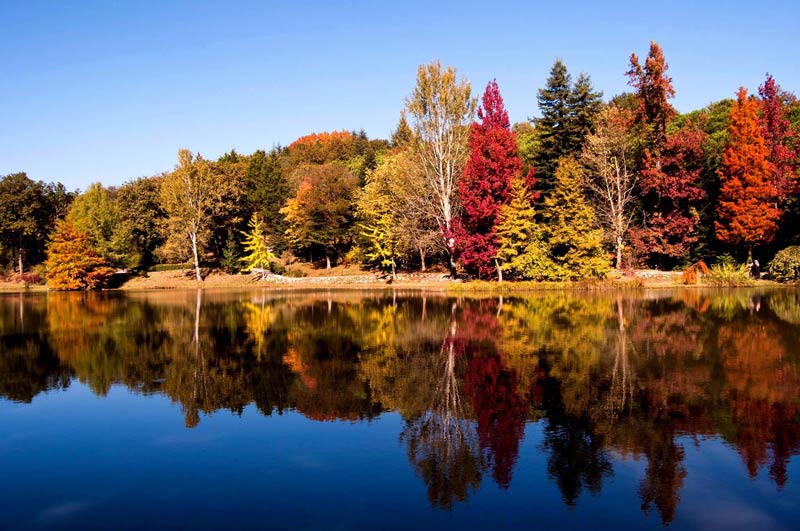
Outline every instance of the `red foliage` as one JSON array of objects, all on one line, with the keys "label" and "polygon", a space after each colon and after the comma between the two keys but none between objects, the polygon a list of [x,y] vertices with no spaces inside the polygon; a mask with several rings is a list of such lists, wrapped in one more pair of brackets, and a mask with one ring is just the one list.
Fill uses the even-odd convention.
[{"label": "red foliage", "polygon": [[675,96],[675,92],[672,86],[672,80],[666,73],[668,67],[661,47],[652,40],[648,54],[643,67],[635,53],[630,56],[630,68],[627,73],[630,85],[637,91],[638,103],[636,122],[650,128],[648,136],[650,147],[658,151],[666,140],[666,128],[668,121],[674,116],[675,110],[667,100]]},{"label": "red foliage", "polygon": [[633,239],[639,256],[651,258],[657,265],[668,266],[687,256],[692,246],[698,239],[699,204],[706,196],[699,183],[703,165],[703,144],[708,136],[696,124],[688,123],[682,129],[667,135],[665,145],[659,158],[646,154],[640,182],[643,198],[648,207],[645,227],[638,230]]},{"label": "red foliage", "polygon": [[471,154],[459,184],[459,194],[462,205],[462,212],[455,224],[455,235],[463,267],[471,274],[487,278],[494,274],[493,260],[498,248],[494,231],[495,224],[500,207],[509,199],[512,179],[521,173],[522,169],[515,133],[510,130],[510,122],[495,80],[488,84],[482,99],[482,107],[478,109],[479,122],[472,123],[470,143]]},{"label": "red foliage", "polygon": [[758,103],[747,95],[746,89],[742,87],[730,112],[729,141],[723,152],[723,162],[719,172],[721,186],[718,209],[719,221],[715,222],[716,233],[719,240],[731,245],[752,246],[770,243],[774,237],[781,212],[776,206],[777,195],[773,182],[773,169],[768,159],[770,153],[762,133],[757,114]]},{"label": "red foliage", "polygon": [[787,106],[781,97],[780,88],[775,82],[773,77],[768,74],[765,83],[759,87],[759,94],[761,98],[761,127],[763,136],[770,153],[769,158],[773,171],[772,180],[778,199],[782,200],[797,190],[798,185],[796,172],[797,160],[797,155],[793,148],[796,139],[787,116]]},{"label": "red foliage", "polygon": [[477,356],[470,361],[464,387],[470,399],[478,424],[478,433],[481,447],[487,454],[487,460],[497,484],[506,490],[510,485],[514,465],[518,457],[520,441],[524,435],[524,429],[528,406],[527,401],[517,393],[518,383],[516,371],[504,368],[501,359],[497,354],[489,356]]}]

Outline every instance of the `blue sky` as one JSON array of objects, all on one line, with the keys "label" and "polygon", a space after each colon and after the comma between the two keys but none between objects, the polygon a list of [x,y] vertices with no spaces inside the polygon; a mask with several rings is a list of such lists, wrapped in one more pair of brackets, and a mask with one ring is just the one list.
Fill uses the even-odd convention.
[{"label": "blue sky", "polygon": [[631,51],[643,57],[652,38],[663,46],[677,93],[673,104],[683,112],[732,95],[741,84],[755,91],[768,70],[785,89],[800,92],[798,25],[800,9],[794,2],[614,2],[466,2],[331,2],[69,1],[0,1],[0,125],[0,175],[22,170],[35,179],[64,182],[71,190],[99,180],[108,186],[171,169],[182,146],[213,159],[231,148],[243,153],[290,142],[302,134],[337,129],[365,129],[371,137],[387,137],[396,123],[405,96],[413,89],[417,65],[437,58],[458,68],[480,94],[489,80],[496,77],[513,122],[536,114],[536,90],[543,85],[555,56],[561,56],[574,76],[585,70],[607,98],[626,89],[625,73]]}]

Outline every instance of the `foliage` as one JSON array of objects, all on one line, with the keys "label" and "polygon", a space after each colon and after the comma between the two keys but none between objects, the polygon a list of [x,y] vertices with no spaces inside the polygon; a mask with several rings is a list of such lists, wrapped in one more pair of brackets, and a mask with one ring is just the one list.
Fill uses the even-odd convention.
[{"label": "foliage", "polygon": [[522,280],[542,280],[548,277],[553,265],[549,258],[549,250],[544,241],[542,227],[537,223],[535,210],[533,204],[535,196],[531,191],[523,177],[519,175],[512,180],[511,198],[508,204],[501,207],[495,232],[498,244],[497,259],[503,272],[513,279]]},{"label": "foliage", "polygon": [[672,86],[672,80],[666,73],[668,67],[661,48],[656,42],[651,41],[649,52],[643,66],[635,53],[631,54],[630,61],[630,67],[627,72],[629,83],[636,91],[638,103],[636,111],[636,123],[640,130],[640,134],[644,137],[647,149],[657,156],[666,141],[667,124],[675,114],[675,110],[668,101],[676,94]]},{"label": "foliage", "polygon": [[267,153],[262,150],[258,150],[250,157],[245,177],[245,182],[247,190],[246,195],[247,202],[254,208],[264,222],[266,230],[277,254],[286,249],[286,243],[284,234],[287,228],[284,216],[280,212],[290,195],[289,185],[285,177],[280,157],[280,150],[276,148]]},{"label": "foliage", "polygon": [[729,141],[725,148],[722,166],[719,171],[721,187],[717,210],[719,219],[715,223],[716,233],[719,240],[730,245],[751,248],[755,246],[770,243],[775,234],[781,213],[775,206],[776,197],[775,190],[771,183],[771,168],[768,160],[769,151],[762,135],[757,114],[758,103],[747,96],[747,91],[743,87],[739,89],[737,101],[731,109],[729,131]]},{"label": "foliage", "polygon": [[538,148],[536,152],[535,164],[540,188],[544,190],[550,190],[554,183],[554,175],[559,158],[580,154],[586,136],[592,132],[595,117],[600,109],[603,93],[594,91],[589,76],[582,72],[574,84],[566,67],[561,59],[556,59],[551,68],[550,74],[546,82],[546,86],[538,91],[537,100],[542,117],[534,119]]},{"label": "foliage", "polygon": [[710,270],[704,261],[701,260],[683,270],[681,276],[681,284],[697,284],[701,278],[710,275]]},{"label": "foliage", "polygon": [[453,221],[458,212],[456,193],[459,179],[469,156],[469,123],[474,115],[476,103],[472,97],[470,83],[463,79],[459,80],[455,68],[449,67],[443,70],[439,61],[418,66],[417,83],[412,93],[406,100],[406,108],[413,132],[412,152],[424,185],[425,199],[422,203],[439,227],[443,246],[449,257],[448,265],[452,276],[456,276],[455,255],[456,250]]},{"label": "foliage", "polygon": [[779,251],[770,263],[769,268],[770,278],[783,282],[796,282],[800,281],[800,246],[791,246]]},{"label": "foliage", "polygon": [[522,172],[515,135],[510,129],[510,123],[496,81],[492,81],[487,86],[482,98],[482,104],[478,111],[478,121],[472,124],[469,144],[470,156],[458,185],[461,212],[456,219],[455,235],[460,253],[459,257],[461,264],[469,274],[482,278],[492,277],[495,270],[494,259],[497,253],[498,245],[494,231],[500,207],[508,201],[511,190],[511,181]]},{"label": "foliage", "polygon": [[246,270],[260,269],[263,270],[269,269],[271,264],[276,258],[272,249],[268,244],[265,224],[261,219],[258,212],[254,212],[249,222],[249,231],[246,233],[241,233],[244,238],[242,242],[244,250],[247,254],[240,259],[245,265]]},{"label": "foliage", "polygon": [[778,200],[785,201],[790,194],[798,191],[798,181],[797,170],[800,164],[796,150],[798,141],[797,133],[792,130],[788,117],[788,106],[782,97],[780,88],[771,75],[767,74],[766,80],[759,88],[761,114],[760,119],[761,129],[769,154],[768,158],[772,168],[771,182],[775,189]]},{"label": "foliage", "polygon": [[116,197],[121,227],[118,231],[126,235],[130,246],[128,252],[127,263],[136,268],[149,268],[157,262],[156,249],[163,244],[166,221],[166,214],[160,202],[161,184],[164,177],[156,177],[135,179],[124,184],[117,190]]},{"label": "foliage", "polygon": [[128,253],[131,245],[129,232],[125,230],[128,226],[122,224],[120,210],[114,194],[99,183],[93,183],[82,193],[76,197],[72,204],[67,218],[76,230],[87,235],[92,247],[98,251],[108,263],[118,267],[127,267],[135,264],[130,263]]},{"label": "foliage", "polygon": [[605,277],[609,271],[609,261],[603,246],[603,230],[596,227],[595,212],[584,194],[582,168],[575,159],[560,159],[555,175],[555,186],[552,192],[544,201],[544,215],[547,222],[547,240],[553,267],[548,277],[553,280],[574,280],[592,277]]},{"label": "foliage", "polygon": [[752,284],[750,277],[750,270],[746,264],[737,264],[731,261],[721,261],[712,266],[708,275],[707,274],[708,281],[712,284],[720,286],[746,286]]},{"label": "foliage", "polygon": [[354,216],[353,199],[357,184],[357,178],[340,165],[334,164],[307,167],[306,175],[294,197],[288,200],[286,205],[281,211],[285,216],[288,227],[286,231],[287,238],[294,249],[301,251],[308,251],[312,260],[315,248],[324,254],[329,268],[331,259],[343,253],[351,240],[349,231],[352,226]]},{"label": "foliage", "polygon": [[56,290],[88,290],[102,288],[113,273],[113,269],[108,266],[106,261],[91,245],[89,237],[75,228],[70,221],[59,221],[47,247],[47,281],[50,288]]}]

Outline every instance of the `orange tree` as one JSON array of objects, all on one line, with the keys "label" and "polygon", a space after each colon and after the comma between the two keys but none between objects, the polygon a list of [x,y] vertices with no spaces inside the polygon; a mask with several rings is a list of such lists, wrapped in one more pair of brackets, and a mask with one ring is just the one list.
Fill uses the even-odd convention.
[{"label": "orange tree", "polygon": [[77,231],[69,221],[59,221],[47,247],[47,281],[49,288],[57,290],[89,290],[103,287],[113,272],[99,253],[90,246],[89,239],[85,233]]}]

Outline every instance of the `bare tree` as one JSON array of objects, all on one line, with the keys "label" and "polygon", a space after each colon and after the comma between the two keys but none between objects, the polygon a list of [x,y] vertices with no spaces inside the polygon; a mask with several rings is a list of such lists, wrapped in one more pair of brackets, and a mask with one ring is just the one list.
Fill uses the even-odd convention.
[{"label": "bare tree", "polygon": [[457,213],[456,194],[458,182],[469,155],[469,125],[473,118],[477,101],[471,97],[470,83],[464,79],[457,79],[456,70],[450,66],[443,70],[439,61],[419,66],[416,87],[406,101],[406,108],[411,119],[413,131],[412,150],[420,170],[427,195],[427,206],[439,226],[444,246],[448,254],[450,274],[456,276],[453,230],[452,222]]},{"label": "bare tree", "polygon": [[629,129],[630,117],[626,111],[613,107],[607,107],[599,113],[595,126],[595,133],[587,137],[582,159],[588,170],[587,186],[594,195],[596,211],[601,222],[613,241],[616,256],[615,267],[619,270],[622,266],[622,257],[626,236],[634,217],[635,193],[638,181],[638,174],[633,170],[634,158],[634,141]]}]

